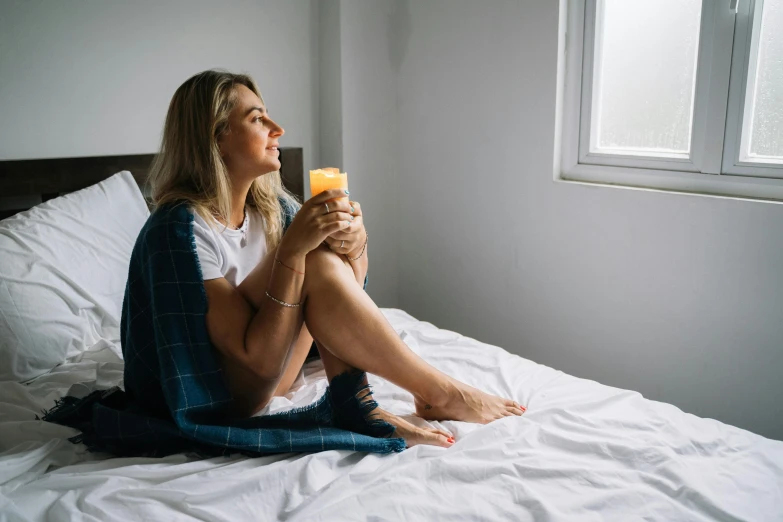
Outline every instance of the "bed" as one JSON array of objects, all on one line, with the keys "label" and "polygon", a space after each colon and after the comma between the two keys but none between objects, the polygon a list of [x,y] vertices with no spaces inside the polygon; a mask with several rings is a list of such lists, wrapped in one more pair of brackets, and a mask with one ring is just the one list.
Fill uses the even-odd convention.
[{"label": "bed", "polygon": [[[430,423],[455,433],[458,442],[450,449],[418,446],[396,454],[378,455],[341,451],[248,458],[242,455],[205,459],[185,453],[162,458],[118,458],[89,452],[67,440],[76,430],[35,419],[61,397],[121,385],[123,366],[118,339],[108,319],[93,328],[89,342],[72,342],[55,360],[21,368],[17,377],[0,367],[0,520],[433,520],[783,520],[783,444],[713,420],[687,414],[672,405],[646,400],[638,393],[580,379],[418,319],[400,309],[381,310],[409,348],[440,369],[486,391],[512,398],[529,407],[525,416],[504,418],[485,426],[456,422]],[[143,186],[151,155],[102,158],[0,162],[0,196],[40,194],[45,202],[27,213],[62,199],[74,207],[83,190],[61,199],[54,196],[99,183],[88,196],[106,198],[105,208],[124,216],[116,221],[130,236],[144,214],[141,191],[129,205],[119,205],[107,195],[109,181],[131,191]],[[0,222],[0,236],[17,238],[0,244],[0,300],[4,289],[16,291],[36,282],[33,271],[14,279],[4,267],[17,243],[29,236],[40,245],[40,256],[59,256],[68,244],[55,248],[56,235],[40,240],[47,213],[39,214],[35,225],[25,226],[25,234],[8,232],[27,212]],[[327,382],[318,360],[308,362],[290,392],[267,406],[269,413],[309,404],[323,393]],[[375,376],[370,377],[380,405],[422,426],[427,423],[413,416],[413,398],[406,392]],[[302,149],[283,150],[283,177],[288,188],[303,195]],[[81,297],[115,311],[118,292],[107,292],[93,299],[82,290]],[[6,350],[14,346],[0,321],[0,339]],[[100,279],[101,265],[87,267],[92,279]],[[38,327],[46,329],[50,316],[41,312]],[[134,173],[110,176],[126,168]],[[32,368],[32,379],[23,370]]]}]

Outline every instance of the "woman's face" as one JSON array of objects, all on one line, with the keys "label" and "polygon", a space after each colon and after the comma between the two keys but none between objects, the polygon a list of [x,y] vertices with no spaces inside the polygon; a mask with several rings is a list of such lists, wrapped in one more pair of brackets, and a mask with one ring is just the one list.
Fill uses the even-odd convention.
[{"label": "woman's face", "polygon": [[279,158],[278,139],[285,131],[269,117],[259,97],[244,85],[240,85],[235,88],[236,104],[229,117],[229,130],[217,139],[222,157],[228,169],[229,175],[234,179],[254,179],[258,176],[279,170],[281,166]]}]

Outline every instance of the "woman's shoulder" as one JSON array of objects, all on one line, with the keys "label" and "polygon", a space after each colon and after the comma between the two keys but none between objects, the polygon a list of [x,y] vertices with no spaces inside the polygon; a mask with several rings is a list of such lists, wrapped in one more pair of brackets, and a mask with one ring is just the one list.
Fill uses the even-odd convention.
[{"label": "woman's shoulder", "polygon": [[153,208],[143,228],[148,230],[165,225],[175,225],[177,222],[188,221],[188,207],[184,204],[166,204]]},{"label": "woman's shoulder", "polygon": [[212,231],[215,227],[213,226],[219,223],[213,219],[209,221],[203,216],[194,208],[192,207],[188,207],[188,211],[192,218],[194,229],[202,229]]},{"label": "woman's shoulder", "polygon": [[188,210],[187,205],[178,204],[176,205],[165,205],[155,208],[140,231],[132,252],[130,262],[130,277],[136,274],[133,280],[137,279],[138,274],[148,273],[151,268],[159,265],[158,261],[171,258],[169,256],[158,256],[163,252],[188,254],[191,250],[192,240],[191,225],[193,221],[192,215]]},{"label": "woman's shoulder", "polygon": [[141,230],[138,238],[137,243],[153,243],[157,244],[168,239],[173,235],[189,234],[190,227],[193,220],[193,216],[186,204],[167,204],[155,208],[151,213]]}]

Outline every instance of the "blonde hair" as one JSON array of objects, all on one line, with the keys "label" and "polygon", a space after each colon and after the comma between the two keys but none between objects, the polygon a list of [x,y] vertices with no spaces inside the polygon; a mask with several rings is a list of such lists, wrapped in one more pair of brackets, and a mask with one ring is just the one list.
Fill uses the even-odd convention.
[{"label": "blonde hair", "polygon": [[[156,208],[165,204],[187,203],[209,223],[214,215],[228,224],[232,212],[230,195],[231,183],[227,168],[220,154],[218,138],[229,130],[228,118],[236,103],[235,87],[242,84],[263,99],[257,85],[250,76],[217,70],[207,70],[190,78],[177,89],[170,103],[163,130],[161,148],[151,167],[148,181],[150,185],[152,201]],[[266,240],[269,250],[278,245],[283,235],[283,211],[278,198],[285,200],[291,208],[298,208],[299,202],[283,185],[279,171],[257,177],[253,182],[247,196],[246,204],[263,215],[266,225]]]}]

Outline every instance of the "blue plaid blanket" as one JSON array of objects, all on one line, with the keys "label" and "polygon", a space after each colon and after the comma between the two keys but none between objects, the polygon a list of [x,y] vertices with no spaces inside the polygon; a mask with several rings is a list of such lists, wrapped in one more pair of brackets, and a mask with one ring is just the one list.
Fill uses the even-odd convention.
[{"label": "blue plaid blanket", "polygon": [[[82,433],[70,440],[85,443],[90,450],[108,452],[120,456],[162,456],[179,452],[196,452],[205,456],[238,452],[254,455],[287,452],[311,452],[338,449],[384,453],[404,450],[404,439],[390,438],[395,428],[371,415],[377,404],[360,395],[368,393],[364,373],[357,371],[335,377],[322,398],[309,406],[277,414],[240,419],[226,417],[225,411],[232,399],[206,330],[205,317],[207,302],[193,234],[193,214],[185,204],[162,207],[153,212],[140,233],[132,253],[121,321],[121,338],[125,364],[124,378],[125,392],[117,388],[95,392],[83,398],[64,397],[42,419],[78,428]],[[286,231],[298,209],[289,207],[281,198]]]}]

